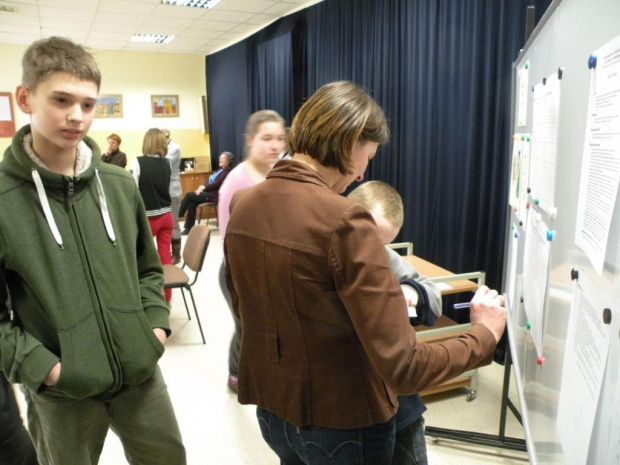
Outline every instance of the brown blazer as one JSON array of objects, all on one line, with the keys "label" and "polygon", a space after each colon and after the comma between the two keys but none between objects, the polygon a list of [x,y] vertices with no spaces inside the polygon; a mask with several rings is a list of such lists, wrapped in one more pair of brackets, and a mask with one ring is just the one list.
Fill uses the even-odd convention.
[{"label": "brown blazer", "polygon": [[343,429],[359,428],[388,421],[397,412],[397,394],[412,394],[452,378],[465,371],[491,362],[496,339],[486,327],[476,323],[466,334],[446,342],[431,344],[419,343],[408,319],[405,300],[370,215],[362,206],[333,192],[319,175],[306,165],[292,160],[278,161],[264,183],[240,191],[232,198],[230,219],[225,240],[226,276],[235,311],[240,315],[243,327],[239,372],[239,401],[243,404],[255,404],[297,425],[312,425]]}]

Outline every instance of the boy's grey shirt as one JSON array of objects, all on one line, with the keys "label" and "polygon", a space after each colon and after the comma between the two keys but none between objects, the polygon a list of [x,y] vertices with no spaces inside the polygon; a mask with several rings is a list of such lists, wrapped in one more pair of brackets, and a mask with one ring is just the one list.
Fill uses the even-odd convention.
[{"label": "boy's grey shirt", "polygon": [[386,246],[386,249],[392,270],[393,270],[399,282],[401,282],[405,279],[412,279],[422,285],[426,290],[428,297],[428,302],[430,306],[430,310],[438,317],[442,314],[442,303],[440,291],[436,284],[430,281],[430,278],[420,275],[416,269],[394,250]]}]

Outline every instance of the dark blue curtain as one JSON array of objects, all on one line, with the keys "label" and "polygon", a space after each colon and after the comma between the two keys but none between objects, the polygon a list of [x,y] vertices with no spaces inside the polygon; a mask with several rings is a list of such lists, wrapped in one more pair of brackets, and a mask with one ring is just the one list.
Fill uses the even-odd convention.
[{"label": "dark blue curtain", "polygon": [[[349,79],[367,89],[384,109],[390,122],[392,138],[371,164],[366,178],[386,181],[400,191],[405,204],[405,223],[398,240],[414,241],[416,254],[455,272],[485,270],[490,286],[501,287],[504,225],[509,159],[511,82],[512,64],[524,44],[526,7],[535,3],[539,19],[551,0],[381,0],[327,0],[280,21],[286,21],[290,39],[281,37],[281,42],[263,45],[255,35],[246,41],[260,69],[283,72],[279,79],[292,79],[293,90],[285,90],[297,109],[305,97],[324,84],[334,80]],[[252,100],[267,105],[281,104],[273,90],[254,84]],[[285,42],[291,46],[291,62],[287,65],[273,49],[284,50]],[[208,82],[214,70],[210,61],[207,67]],[[214,56],[230,55],[228,49]],[[215,103],[209,92],[210,106]]]},{"label": "dark blue curtain", "polygon": [[237,162],[241,159],[244,147],[244,132],[246,119],[252,112],[250,93],[252,80],[249,63],[248,45],[245,40],[226,49],[226,53],[213,54],[206,57],[207,81],[207,93],[211,154],[216,157],[223,151],[230,151],[235,155]]}]

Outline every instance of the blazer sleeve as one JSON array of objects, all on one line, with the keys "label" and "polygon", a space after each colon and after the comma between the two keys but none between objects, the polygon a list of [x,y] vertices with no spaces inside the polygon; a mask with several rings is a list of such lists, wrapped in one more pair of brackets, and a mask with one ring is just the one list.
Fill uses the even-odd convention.
[{"label": "blazer sleeve", "polygon": [[337,292],[351,319],[355,331],[371,363],[386,383],[398,394],[412,394],[437,385],[473,368],[491,363],[496,342],[492,332],[481,324],[475,324],[462,335],[439,343],[427,344],[417,340],[415,330],[410,325],[405,311],[406,305],[399,283],[390,266],[384,247],[376,233],[376,227],[369,213],[360,205],[352,204],[343,214],[332,236],[328,257]]}]

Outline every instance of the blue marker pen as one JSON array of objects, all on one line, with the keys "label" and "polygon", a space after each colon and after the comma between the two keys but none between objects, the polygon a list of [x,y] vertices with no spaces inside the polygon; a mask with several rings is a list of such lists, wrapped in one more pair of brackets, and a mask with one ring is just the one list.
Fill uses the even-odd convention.
[{"label": "blue marker pen", "polygon": [[457,303],[453,305],[453,309],[456,310],[458,310],[468,308],[470,307],[470,302],[464,302],[462,303]]}]

